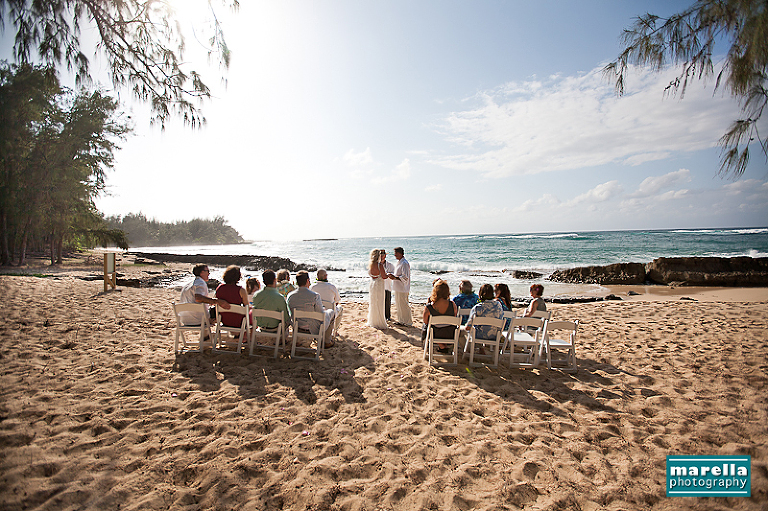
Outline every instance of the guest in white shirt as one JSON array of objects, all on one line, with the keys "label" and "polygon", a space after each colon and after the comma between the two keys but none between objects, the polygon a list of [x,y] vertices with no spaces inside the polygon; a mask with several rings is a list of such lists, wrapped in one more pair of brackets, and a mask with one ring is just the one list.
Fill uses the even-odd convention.
[{"label": "guest in white shirt", "polygon": [[393,290],[395,294],[395,302],[397,309],[397,323],[401,325],[411,327],[413,322],[409,302],[409,298],[411,274],[410,265],[404,256],[404,251],[402,247],[398,247],[394,249],[395,258],[398,260],[394,273],[391,277],[393,280]]},{"label": "guest in white shirt", "polygon": [[[225,309],[230,309],[230,304],[223,299],[213,298],[209,297],[207,284],[210,272],[208,266],[204,264],[196,264],[193,269],[194,280],[182,287],[179,303],[201,303],[209,305],[219,305]],[[203,319],[201,313],[185,312],[179,314],[182,325],[200,325]]]},{"label": "guest in white shirt", "polygon": [[334,321],[334,328],[337,332],[343,310],[340,304],[340,295],[336,286],[327,281],[327,271],[324,269],[319,269],[316,276],[317,282],[309,288],[310,290],[318,293],[321,297],[323,303],[323,307],[327,310],[331,310],[333,313],[331,320]]}]

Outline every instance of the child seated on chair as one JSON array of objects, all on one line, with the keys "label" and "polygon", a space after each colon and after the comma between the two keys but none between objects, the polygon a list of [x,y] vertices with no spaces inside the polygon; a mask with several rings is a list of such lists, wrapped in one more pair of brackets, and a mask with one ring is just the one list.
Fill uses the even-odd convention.
[{"label": "child seated on chair", "polygon": [[248,299],[248,303],[252,304],[254,294],[260,290],[261,286],[259,281],[256,277],[251,277],[246,280],[246,291]]}]

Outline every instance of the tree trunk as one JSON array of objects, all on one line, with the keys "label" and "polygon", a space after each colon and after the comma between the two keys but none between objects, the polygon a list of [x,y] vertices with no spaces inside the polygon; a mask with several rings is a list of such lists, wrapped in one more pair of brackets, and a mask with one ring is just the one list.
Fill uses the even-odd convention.
[{"label": "tree trunk", "polygon": [[63,246],[63,235],[61,235],[61,236],[57,238],[56,244],[57,254],[57,260],[56,264],[62,264],[63,260],[62,256]]},{"label": "tree trunk", "polygon": [[55,244],[56,246],[55,236],[52,234],[50,237],[50,257],[51,265],[55,265],[56,264],[55,259]]},{"label": "tree trunk", "polygon": [[26,253],[28,241],[29,234],[29,230],[31,223],[31,216],[26,223],[24,227],[20,245],[19,250],[19,266],[25,265],[26,260]]},{"label": "tree trunk", "polygon": [[0,229],[2,230],[2,234],[0,237],[0,265],[7,265],[11,263],[8,243],[7,214],[4,207],[0,214]]}]

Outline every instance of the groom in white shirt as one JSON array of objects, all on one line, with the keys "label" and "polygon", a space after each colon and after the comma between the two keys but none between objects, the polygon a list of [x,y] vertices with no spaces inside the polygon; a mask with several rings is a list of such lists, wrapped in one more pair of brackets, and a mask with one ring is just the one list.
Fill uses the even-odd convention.
[{"label": "groom in white shirt", "polygon": [[393,291],[395,295],[395,303],[397,311],[397,323],[404,326],[412,327],[412,317],[409,302],[410,282],[411,276],[410,265],[404,256],[404,251],[402,247],[398,247],[394,249],[395,258],[399,261],[395,267],[394,275],[390,276],[393,280]]}]

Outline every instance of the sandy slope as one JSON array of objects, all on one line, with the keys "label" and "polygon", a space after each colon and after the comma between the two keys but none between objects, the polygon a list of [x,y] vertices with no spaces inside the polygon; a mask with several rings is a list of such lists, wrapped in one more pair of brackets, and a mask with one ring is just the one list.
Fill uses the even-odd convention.
[{"label": "sandy slope", "polygon": [[[124,289],[103,294],[101,283],[71,278],[2,277],[0,281],[4,318],[0,325],[0,509],[318,509],[345,510],[490,509],[765,509],[768,496],[768,302],[656,301],[642,300],[555,306],[556,319],[580,319],[577,375],[545,370],[431,368],[423,361],[418,329],[393,328],[383,333],[365,326],[366,304],[347,303],[339,341],[319,363],[210,353],[174,356],[170,304],[178,292],[158,289]],[[752,456],[752,498],[665,498],[665,456],[669,454],[748,454]],[[413,305],[414,317],[421,317],[421,306]]]}]

